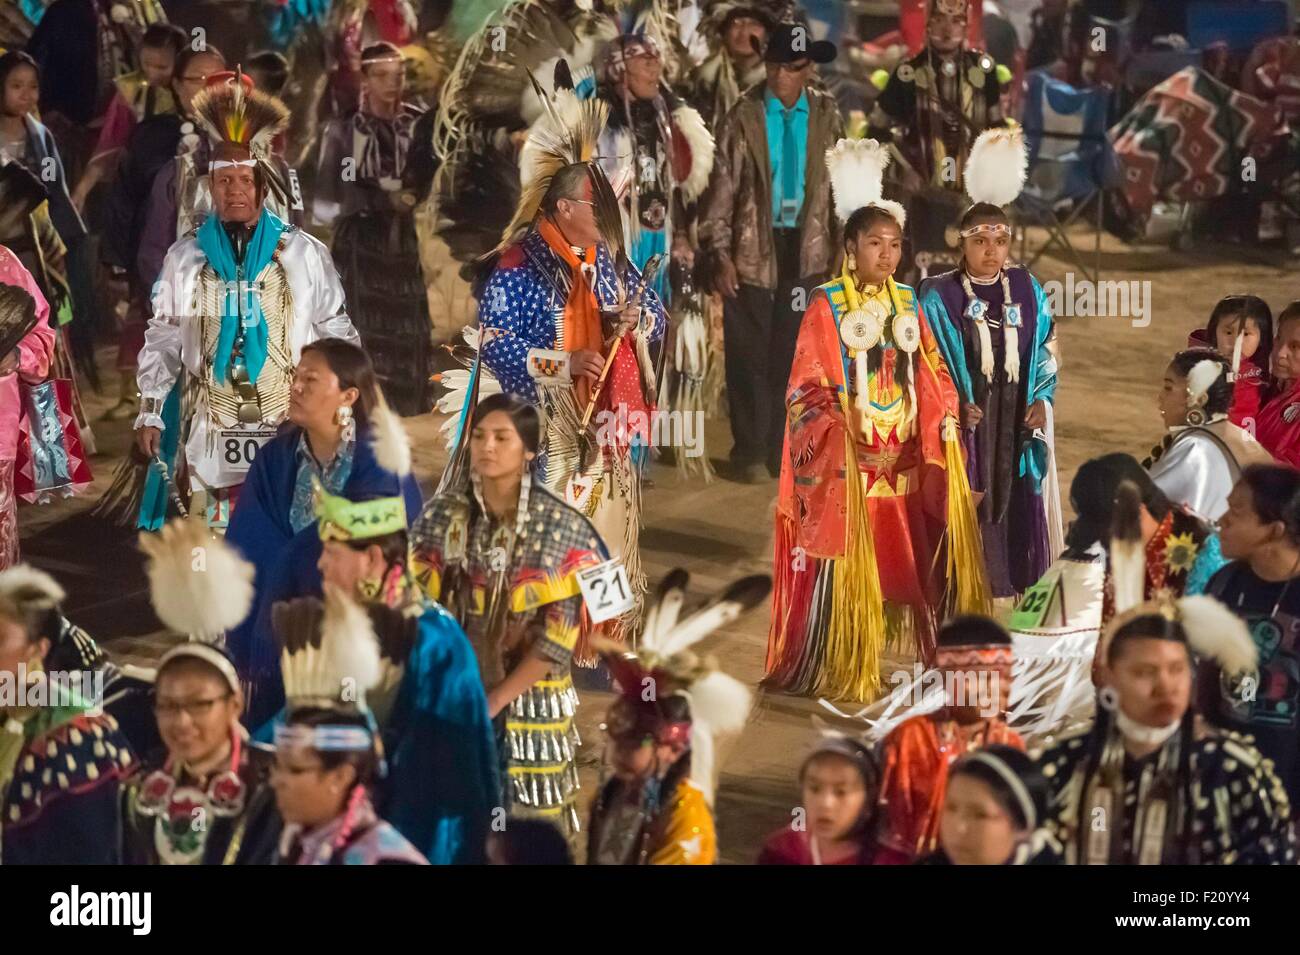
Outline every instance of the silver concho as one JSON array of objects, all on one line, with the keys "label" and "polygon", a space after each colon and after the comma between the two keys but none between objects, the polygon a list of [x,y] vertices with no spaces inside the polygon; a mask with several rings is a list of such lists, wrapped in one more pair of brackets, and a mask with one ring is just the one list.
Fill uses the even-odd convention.
[{"label": "silver concho", "polygon": [[904,62],[897,67],[897,77],[902,82],[909,83],[914,81],[915,77],[915,71],[913,67],[910,63]]},{"label": "silver concho", "polygon": [[840,337],[845,346],[856,351],[863,351],[873,348],[880,340],[883,330],[883,315],[869,308],[859,307],[849,311],[841,320],[839,328]]},{"label": "silver concho", "polygon": [[1300,403],[1291,403],[1283,411],[1282,416],[1285,422],[1289,424],[1295,422],[1300,416]]},{"label": "silver concho", "polygon": [[891,335],[897,348],[906,353],[912,354],[920,347],[920,327],[916,312],[900,312],[894,317],[891,328]]}]

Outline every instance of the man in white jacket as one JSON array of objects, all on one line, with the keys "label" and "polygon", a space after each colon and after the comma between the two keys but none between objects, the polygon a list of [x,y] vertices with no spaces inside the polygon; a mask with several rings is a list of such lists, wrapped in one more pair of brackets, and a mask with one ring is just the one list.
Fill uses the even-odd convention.
[{"label": "man in white jacket", "polygon": [[157,459],[164,450],[164,430],[175,427],[184,450],[176,454],[177,470],[184,466],[191,491],[205,494],[209,524],[224,527],[236,493],[261,445],[271,438],[287,415],[294,369],[303,346],[319,338],[334,337],[360,343],[346,311],[344,293],[327,247],[263,208],[273,170],[266,161],[270,143],[289,118],[282,103],[232,79],[229,85],[207,89],[195,99],[194,110],[213,142],[210,176],[214,215],[170,247],[152,297],[152,314],[139,360],[141,411],[135,423],[137,444],[146,456]]}]

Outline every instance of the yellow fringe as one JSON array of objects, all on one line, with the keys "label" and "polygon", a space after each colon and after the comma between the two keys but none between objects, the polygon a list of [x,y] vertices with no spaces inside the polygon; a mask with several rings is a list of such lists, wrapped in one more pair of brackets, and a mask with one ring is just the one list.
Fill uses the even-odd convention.
[{"label": "yellow fringe", "polygon": [[876,698],[881,688],[881,667],[886,638],[884,605],[871,526],[867,518],[865,498],[851,434],[845,433],[847,523],[845,556],[835,561],[832,606],[820,676],[815,691],[830,698],[865,701]]},{"label": "yellow fringe", "polygon": [[[956,435],[955,421],[949,419],[944,422],[944,454],[947,473],[948,512],[947,543],[947,576],[948,586],[945,601],[953,614],[976,614],[992,616],[992,598],[986,572],[979,522],[966,473],[962,450]],[[955,586],[955,604],[952,599]]]}]

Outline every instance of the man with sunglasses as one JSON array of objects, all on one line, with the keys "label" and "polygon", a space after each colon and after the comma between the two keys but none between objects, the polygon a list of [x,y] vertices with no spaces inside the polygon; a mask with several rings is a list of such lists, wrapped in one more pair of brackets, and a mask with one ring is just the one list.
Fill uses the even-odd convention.
[{"label": "man with sunglasses", "polygon": [[816,64],[830,63],[837,53],[833,43],[813,40],[808,26],[786,22],[774,27],[764,52],[766,82],[744,94],[718,126],[714,171],[704,199],[699,234],[717,292],[724,297],[725,368],[733,439],[731,465],[735,478],[752,484],[779,475],[784,423],[784,394],[808,292],[825,279],[834,262],[829,179],[821,158],[843,133],[843,121],[833,98],[812,86]]}]

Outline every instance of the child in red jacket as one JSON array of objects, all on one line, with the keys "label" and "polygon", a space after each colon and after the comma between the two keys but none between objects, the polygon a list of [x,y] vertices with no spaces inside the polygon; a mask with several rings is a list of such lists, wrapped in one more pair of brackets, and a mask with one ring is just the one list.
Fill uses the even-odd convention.
[{"label": "child in red jacket", "polygon": [[1254,295],[1239,294],[1225,296],[1216,305],[1205,328],[1196,330],[1189,335],[1188,347],[1211,347],[1233,363],[1234,381],[1233,401],[1229,410],[1229,421],[1254,435],[1256,431],[1256,421],[1268,380],[1268,372],[1273,340],[1273,324],[1271,311],[1266,302]]}]

